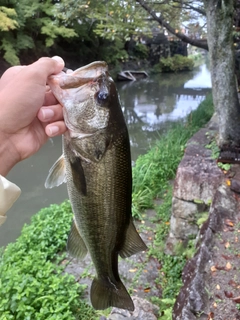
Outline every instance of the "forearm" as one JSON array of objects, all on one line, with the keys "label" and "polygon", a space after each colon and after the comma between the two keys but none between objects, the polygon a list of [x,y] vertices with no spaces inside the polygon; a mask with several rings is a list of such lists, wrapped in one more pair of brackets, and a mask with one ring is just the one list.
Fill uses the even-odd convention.
[{"label": "forearm", "polygon": [[19,160],[17,154],[15,149],[14,151],[14,147],[11,143],[10,139],[5,138],[0,134],[0,175],[6,177],[9,172],[16,164]]}]

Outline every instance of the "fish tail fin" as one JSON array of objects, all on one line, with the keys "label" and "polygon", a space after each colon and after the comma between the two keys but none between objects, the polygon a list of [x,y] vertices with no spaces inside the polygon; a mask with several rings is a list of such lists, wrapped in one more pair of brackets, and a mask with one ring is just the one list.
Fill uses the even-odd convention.
[{"label": "fish tail fin", "polygon": [[93,307],[98,310],[102,310],[111,307],[115,307],[125,309],[130,311],[134,311],[134,305],[132,300],[130,296],[125,287],[121,281],[115,283],[111,282],[110,278],[99,279],[95,278],[92,283],[90,295],[91,301]]}]

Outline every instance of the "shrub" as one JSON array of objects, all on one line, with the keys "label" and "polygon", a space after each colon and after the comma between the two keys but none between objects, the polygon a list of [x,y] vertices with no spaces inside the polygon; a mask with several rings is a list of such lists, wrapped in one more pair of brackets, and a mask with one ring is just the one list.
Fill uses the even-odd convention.
[{"label": "shrub", "polygon": [[158,64],[155,65],[153,69],[153,72],[157,73],[160,72],[174,72],[187,71],[192,70],[194,66],[194,62],[193,59],[188,58],[178,54],[177,54],[172,57],[165,58],[161,58]]},{"label": "shrub", "polygon": [[104,42],[100,47],[98,53],[98,59],[107,61],[111,66],[114,66],[118,64],[118,62],[120,62],[124,61],[128,59],[128,55],[125,49],[124,48],[124,42],[118,39],[116,39],[113,41],[105,40]]},{"label": "shrub", "polygon": [[148,51],[148,47],[146,45],[139,43],[134,47],[134,53],[133,51],[134,57],[135,57],[139,59],[147,59],[149,53]]},{"label": "shrub", "polygon": [[67,274],[63,274],[63,267],[56,264],[63,259],[63,255],[59,256],[58,252],[65,248],[67,236],[71,224],[72,216],[71,207],[68,200],[60,205],[51,205],[50,207],[42,209],[39,213],[33,216],[30,225],[25,225],[20,236],[15,243],[9,244],[1,254],[0,263],[0,320],[9,320],[13,319],[28,320],[65,320],[77,319],[75,315],[81,310],[81,319],[89,320],[94,318],[94,313],[93,309],[80,299],[84,287],[75,282],[75,278]]}]

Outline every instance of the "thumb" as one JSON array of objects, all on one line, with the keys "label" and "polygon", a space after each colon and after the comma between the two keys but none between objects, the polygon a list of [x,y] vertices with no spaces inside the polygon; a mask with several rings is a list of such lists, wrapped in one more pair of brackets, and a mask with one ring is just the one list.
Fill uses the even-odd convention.
[{"label": "thumb", "polygon": [[57,73],[61,72],[64,67],[65,64],[63,59],[62,58],[58,56],[55,56],[51,58],[45,57],[41,58],[35,62],[30,65],[29,64],[29,69],[31,69],[34,73],[34,71],[46,79],[49,76],[53,74],[57,74]]}]

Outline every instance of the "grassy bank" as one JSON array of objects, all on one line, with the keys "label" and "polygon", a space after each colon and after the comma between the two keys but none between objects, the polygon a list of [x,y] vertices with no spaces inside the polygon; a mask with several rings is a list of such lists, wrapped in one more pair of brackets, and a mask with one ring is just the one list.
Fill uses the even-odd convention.
[{"label": "grassy bank", "polygon": [[[72,217],[70,203],[66,201],[60,205],[54,205],[43,209],[33,217],[30,225],[24,226],[22,233],[15,243],[8,245],[6,249],[1,251],[0,258],[0,320],[18,319],[23,320],[48,320],[79,319],[84,320],[99,319],[99,314],[86,304],[81,297],[84,287],[78,284],[72,276],[63,274],[64,261],[64,254],[59,256],[59,252],[64,251]],[[165,136],[161,137],[154,147],[145,155],[139,157],[133,170],[133,211],[136,218],[141,217],[145,208],[153,206],[153,199],[159,197],[163,198],[163,203],[157,209],[155,237],[153,245],[149,251],[149,257],[154,256],[160,261],[161,267],[156,283],[160,284],[163,290],[162,298],[152,298],[153,302],[159,305],[161,309],[161,319],[170,319],[171,309],[175,298],[181,284],[180,279],[182,269],[188,255],[186,251],[175,257],[163,255],[164,242],[168,233],[170,216],[172,191],[169,182],[175,175],[177,167],[183,155],[187,140],[209,120],[212,114],[212,103],[211,98],[207,98],[198,109],[191,114],[183,125],[178,125],[171,129]]]},{"label": "grassy bank", "polygon": [[153,297],[152,302],[160,306],[159,319],[164,320],[172,320],[172,309],[177,295],[182,284],[181,277],[182,270],[188,258],[190,258],[194,251],[193,242],[189,240],[189,246],[185,249],[181,248],[175,256],[167,256],[164,252],[165,241],[169,232],[171,212],[172,190],[171,184],[168,184],[170,180],[174,179],[178,165],[183,156],[187,141],[201,128],[209,121],[213,113],[212,97],[208,96],[200,105],[197,110],[191,113],[184,124],[174,126],[166,135],[161,137],[154,147],[146,154],[137,158],[136,165],[133,169],[133,178],[134,182],[133,195],[133,203],[134,213],[136,218],[141,218],[145,209],[153,205],[153,199],[160,197],[163,201],[161,205],[155,206],[156,212],[156,224],[155,237],[153,244],[148,253],[150,257],[154,257],[160,262],[161,266],[158,277],[154,282],[162,287],[162,297]]},{"label": "grassy bank", "polygon": [[186,144],[190,137],[208,122],[213,113],[212,99],[210,95],[201,103],[197,110],[193,111],[185,122],[186,123],[174,125],[165,135],[161,136],[153,148],[148,153],[139,156],[133,169],[133,215],[137,218],[141,218],[141,210],[152,207],[154,198],[161,196],[167,190],[170,180],[174,178],[179,163],[183,156]]}]

